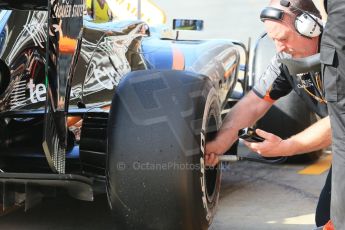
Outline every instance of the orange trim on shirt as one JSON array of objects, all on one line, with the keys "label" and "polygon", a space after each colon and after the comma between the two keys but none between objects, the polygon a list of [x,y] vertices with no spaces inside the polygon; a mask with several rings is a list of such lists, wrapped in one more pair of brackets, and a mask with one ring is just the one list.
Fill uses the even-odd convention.
[{"label": "orange trim on shirt", "polygon": [[329,220],[326,224],[325,226],[324,224],[323,230],[334,230],[335,229],[333,224],[331,220]]},{"label": "orange trim on shirt", "polygon": [[269,91],[268,90],[263,98],[264,100],[268,102],[273,103],[276,101],[272,99],[269,94],[271,92]]}]

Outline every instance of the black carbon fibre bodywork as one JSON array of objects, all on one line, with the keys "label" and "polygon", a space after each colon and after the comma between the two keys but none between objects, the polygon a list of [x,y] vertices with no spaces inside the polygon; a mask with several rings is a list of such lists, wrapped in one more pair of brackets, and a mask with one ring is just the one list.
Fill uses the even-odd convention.
[{"label": "black carbon fibre bodywork", "polygon": [[[128,73],[144,70],[174,70],[189,71],[210,79],[217,92],[220,104],[224,107],[236,84],[240,57],[238,49],[232,42],[225,40],[199,41],[161,40],[158,35],[150,32],[150,27],[142,21],[127,21],[96,23],[90,17],[83,15],[84,0],[59,0],[45,1],[41,0],[21,1],[0,1],[0,169],[11,175],[18,173],[35,173],[36,176],[45,173],[73,174],[103,180],[105,172],[104,165],[106,153],[106,130],[108,115],[113,96],[119,83]],[[0,177],[0,182],[6,182]]]}]

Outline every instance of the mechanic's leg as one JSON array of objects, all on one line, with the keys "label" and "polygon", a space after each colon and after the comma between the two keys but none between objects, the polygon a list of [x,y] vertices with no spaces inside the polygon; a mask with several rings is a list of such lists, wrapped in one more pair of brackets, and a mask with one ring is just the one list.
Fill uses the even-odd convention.
[{"label": "mechanic's leg", "polygon": [[340,230],[345,228],[345,179],[345,131],[345,96],[336,102],[328,102],[328,110],[329,110],[332,129],[332,136],[333,140],[332,147],[333,156],[332,169],[332,176],[331,209],[331,218],[334,224],[335,228]]},{"label": "mechanic's leg", "polygon": [[328,173],[325,183],[325,184],[320,194],[319,200],[317,205],[315,219],[316,226],[319,227],[325,225],[330,219],[330,213],[331,193],[331,188],[332,168],[331,168]]},{"label": "mechanic's leg", "polygon": [[335,230],[345,230],[345,102],[345,50],[344,46],[345,42],[345,32],[344,28],[345,22],[345,0],[326,0],[327,5],[328,17],[326,25],[323,32],[321,43],[321,62],[326,65],[330,65],[324,68],[324,84],[329,113],[331,122],[333,139],[333,149],[332,181],[331,204],[331,218],[334,223]]}]

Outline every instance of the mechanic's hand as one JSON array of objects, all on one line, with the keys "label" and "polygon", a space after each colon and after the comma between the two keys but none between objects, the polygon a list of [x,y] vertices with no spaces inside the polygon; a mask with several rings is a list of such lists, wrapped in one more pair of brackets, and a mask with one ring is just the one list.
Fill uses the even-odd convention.
[{"label": "mechanic's hand", "polygon": [[209,167],[215,167],[219,162],[219,160],[218,156],[220,156],[219,154],[213,153],[209,153],[211,154],[206,154],[205,157],[205,165]]},{"label": "mechanic's hand", "polygon": [[211,141],[206,143],[205,150],[205,165],[207,166],[211,166],[213,167],[217,165],[219,161],[218,156],[223,154],[226,150],[226,147],[224,147],[224,143],[220,140],[214,139],[216,140]]},{"label": "mechanic's hand", "polygon": [[265,157],[270,157],[283,156],[287,155],[288,150],[288,146],[285,144],[284,140],[280,138],[280,137],[268,132],[264,131],[260,129],[256,129],[255,131],[257,135],[261,136],[266,140],[262,142],[250,142],[244,141],[245,145],[249,148],[254,152],[256,152],[261,155]]}]

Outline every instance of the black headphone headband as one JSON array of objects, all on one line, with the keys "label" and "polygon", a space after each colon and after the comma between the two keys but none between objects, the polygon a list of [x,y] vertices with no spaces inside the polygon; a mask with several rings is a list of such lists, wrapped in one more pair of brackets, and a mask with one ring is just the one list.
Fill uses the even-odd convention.
[{"label": "black headphone headband", "polygon": [[[314,16],[308,12],[301,9],[290,4],[290,2],[286,0],[281,0],[280,4],[285,7],[287,7],[295,11],[297,11],[301,13],[302,14],[296,15],[296,16],[294,24],[295,30],[300,34],[305,37],[310,38],[315,37],[319,35],[323,32],[323,28],[321,20],[315,16]],[[282,21],[285,13],[286,13],[284,10],[272,7],[265,7],[261,12],[260,17],[261,21],[269,20]]]},{"label": "black headphone headband", "polygon": [[284,13],[284,11],[276,8],[270,7],[265,7],[261,12],[260,17],[261,21],[264,21],[268,19],[281,21],[283,17]]}]

